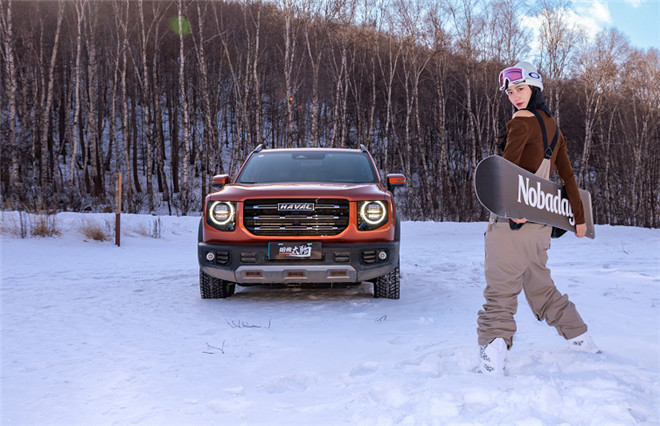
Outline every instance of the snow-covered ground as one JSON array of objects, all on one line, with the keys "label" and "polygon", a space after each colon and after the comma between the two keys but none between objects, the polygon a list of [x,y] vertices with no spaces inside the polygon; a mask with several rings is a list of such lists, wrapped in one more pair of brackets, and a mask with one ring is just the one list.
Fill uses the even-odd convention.
[{"label": "snow-covered ground", "polygon": [[[1,242],[2,401],[0,423],[4,425],[210,424],[227,425],[408,425],[485,424],[547,425],[660,424],[660,230],[598,226],[596,240],[578,239],[570,234],[552,242],[549,265],[558,288],[573,299],[603,354],[571,353],[553,328],[535,320],[521,295],[516,342],[507,356],[509,376],[500,379],[473,373],[477,364],[476,315],[483,302],[483,223],[407,222],[403,224],[401,300],[374,299],[369,284],[347,289],[287,289],[237,288],[236,296],[223,300],[202,300],[199,295],[196,245],[198,218],[122,215],[122,246],[86,239],[79,230],[84,219],[111,224],[115,215],[60,213],[56,220],[62,236],[23,239],[4,233]],[[163,236],[158,239],[148,236],[159,218]],[[12,213],[2,212],[5,222]]]}]

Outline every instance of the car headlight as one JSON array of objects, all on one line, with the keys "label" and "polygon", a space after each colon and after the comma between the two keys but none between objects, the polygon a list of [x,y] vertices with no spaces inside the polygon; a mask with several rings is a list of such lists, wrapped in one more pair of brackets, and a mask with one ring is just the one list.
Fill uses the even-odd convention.
[{"label": "car headlight", "polygon": [[207,222],[215,228],[222,230],[233,230],[235,223],[235,212],[236,210],[234,202],[224,201],[214,201],[209,204],[207,215]]},{"label": "car headlight", "polygon": [[383,201],[366,201],[358,204],[358,229],[363,230],[369,230],[378,228],[387,222],[387,203]]}]

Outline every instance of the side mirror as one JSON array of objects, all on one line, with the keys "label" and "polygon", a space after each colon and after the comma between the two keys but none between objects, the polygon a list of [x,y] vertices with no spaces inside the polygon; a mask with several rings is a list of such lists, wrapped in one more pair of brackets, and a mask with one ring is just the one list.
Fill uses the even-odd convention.
[{"label": "side mirror", "polygon": [[225,174],[219,174],[221,175],[216,175],[212,177],[211,184],[211,188],[214,192],[219,190],[225,185],[230,182],[229,181],[229,175]]},{"label": "side mirror", "polygon": [[406,182],[406,178],[404,175],[400,174],[388,174],[386,178],[387,182],[387,187],[389,191],[394,192],[394,188],[405,186]]}]

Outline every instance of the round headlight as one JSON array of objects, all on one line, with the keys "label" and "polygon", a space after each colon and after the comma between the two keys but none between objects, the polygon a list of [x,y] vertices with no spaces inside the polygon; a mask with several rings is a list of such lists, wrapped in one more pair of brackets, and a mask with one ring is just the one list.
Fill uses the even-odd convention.
[{"label": "round headlight", "polygon": [[386,208],[383,202],[377,201],[363,203],[360,213],[363,220],[370,225],[375,225],[381,222],[385,219],[386,215]]},{"label": "round headlight", "polygon": [[210,212],[210,217],[212,221],[221,226],[227,225],[234,217],[234,208],[231,203],[227,202],[216,201],[211,205]]}]

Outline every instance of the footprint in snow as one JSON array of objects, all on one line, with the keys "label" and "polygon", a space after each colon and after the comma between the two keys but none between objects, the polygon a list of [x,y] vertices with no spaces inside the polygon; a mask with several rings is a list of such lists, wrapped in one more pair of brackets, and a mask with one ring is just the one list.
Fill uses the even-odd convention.
[{"label": "footprint in snow", "polygon": [[350,371],[350,376],[362,376],[371,374],[375,373],[378,369],[380,365],[379,363],[367,361],[361,363]]}]

